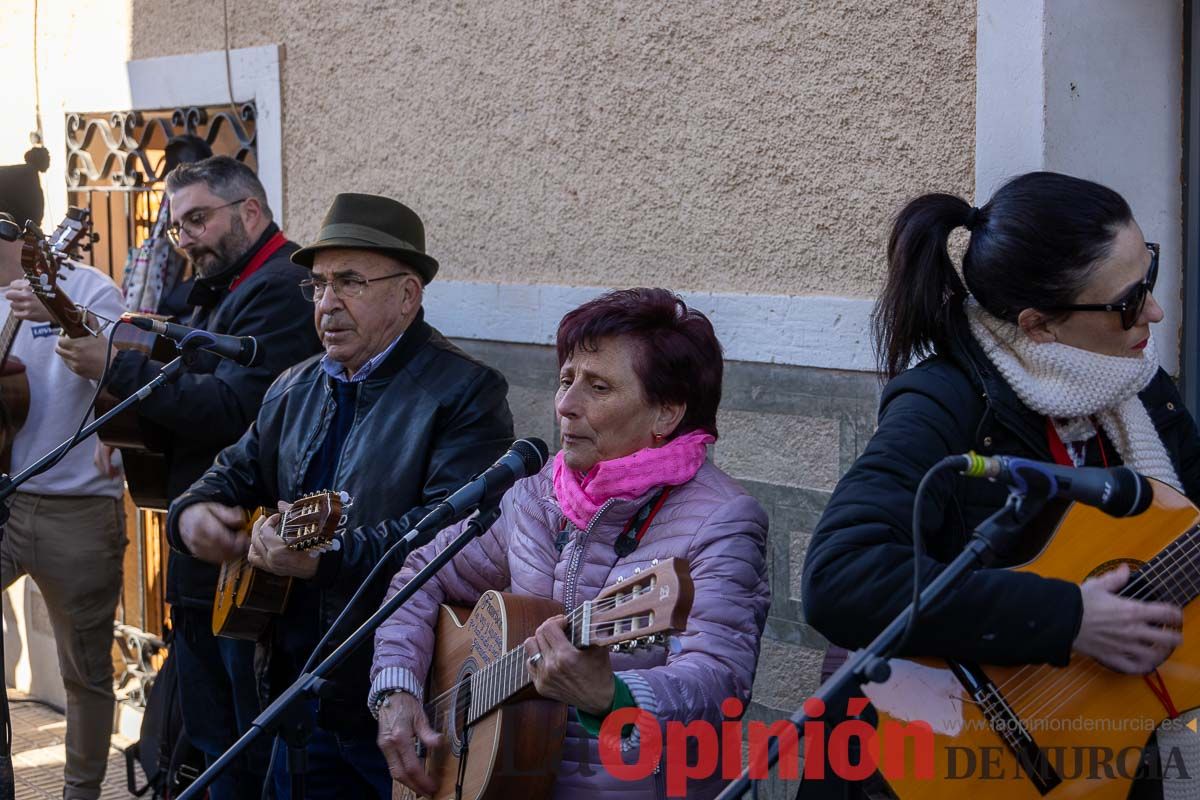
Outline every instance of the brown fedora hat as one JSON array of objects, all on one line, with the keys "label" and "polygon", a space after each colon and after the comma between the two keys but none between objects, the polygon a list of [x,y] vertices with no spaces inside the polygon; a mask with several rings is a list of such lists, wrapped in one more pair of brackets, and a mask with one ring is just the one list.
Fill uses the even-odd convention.
[{"label": "brown fedora hat", "polygon": [[416,213],[400,202],[383,196],[354,193],[341,193],[335,197],[324,219],[316,241],[295,252],[290,258],[293,262],[311,269],[316,252],[323,249],[338,248],[363,249],[387,254],[409,265],[419,273],[424,283],[428,284],[437,273],[439,263],[425,252],[425,235],[423,223]]}]

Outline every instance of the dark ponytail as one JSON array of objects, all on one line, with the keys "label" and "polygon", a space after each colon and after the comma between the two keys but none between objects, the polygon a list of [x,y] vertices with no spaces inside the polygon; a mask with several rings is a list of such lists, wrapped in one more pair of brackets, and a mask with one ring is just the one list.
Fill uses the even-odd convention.
[{"label": "dark ponytail", "polygon": [[[874,310],[873,329],[880,372],[888,378],[896,376],[918,357],[946,352],[968,290],[985,310],[999,318],[1015,323],[1022,309],[1072,304],[1098,262],[1108,254],[1118,229],[1132,221],[1131,209],[1118,193],[1100,184],[1052,172],[1033,172],[1012,179],[978,210],[962,199],[946,194],[928,194],[910,201],[898,214],[888,243],[888,278]],[[947,246],[950,232],[961,225],[972,230],[960,278],[950,258]]]},{"label": "dark ponytail", "polygon": [[947,245],[950,233],[954,228],[965,225],[972,212],[972,206],[960,198],[947,194],[936,193],[922,196],[910,201],[897,216],[888,243],[888,278],[875,308],[873,327],[879,370],[889,378],[904,370],[915,357],[944,349],[946,335],[950,328],[948,313],[955,304],[960,303],[967,292],[949,256]]}]

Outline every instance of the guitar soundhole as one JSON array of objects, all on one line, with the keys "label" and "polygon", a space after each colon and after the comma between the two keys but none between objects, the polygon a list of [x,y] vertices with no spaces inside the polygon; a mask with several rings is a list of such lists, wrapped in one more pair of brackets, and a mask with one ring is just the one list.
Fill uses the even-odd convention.
[{"label": "guitar soundhole", "polygon": [[452,752],[455,757],[461,757],[470,739],[469,717],[471,702],[471,676],[476,670],[475,660],[469,657],[460,667],[451,701],[452,710],[447,733]]},{"label": "guitar soundhole", "polygon": [[1086,576],[1086,578],[1093,578],[1111,571],[1124,564],[1129,566],[1131,573],[1135,573],[1146,566],[1146,562],[1130,558],[1119,558],[1106,561],[1093,568]]}]

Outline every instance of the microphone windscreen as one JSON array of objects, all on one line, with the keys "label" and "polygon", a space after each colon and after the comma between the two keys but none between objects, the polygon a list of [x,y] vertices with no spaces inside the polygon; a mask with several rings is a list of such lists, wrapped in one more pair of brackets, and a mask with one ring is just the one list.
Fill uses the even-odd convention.
[{"label": "microphone windscreen", "polygon": [[549,451],[545,442],[535,437],[527,437],[513,442],[512,451],[518,454],[525,469],[525,476],[530,476],[539,472],[549,458]]},{"label": "microphone windscreen", "polygon": [[1148,479],[1129,468],[1122,467],[1114,470],[1117,485],[1114,498],[1110,504],[1116,516],[1135,516],[1147,511],[1153,500],[1153,488]]}]

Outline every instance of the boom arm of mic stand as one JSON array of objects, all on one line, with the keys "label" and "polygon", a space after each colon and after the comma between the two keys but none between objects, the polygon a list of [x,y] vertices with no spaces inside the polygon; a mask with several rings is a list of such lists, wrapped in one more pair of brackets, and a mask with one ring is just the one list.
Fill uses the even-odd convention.
[{"label": "boom arm of mic stand", "polygon": [[[964,550],[921,592],[921,608],[928,609],[967,573],[981,565],[990,563],[1008,549],[1021,531],[1045,506],[1047,500],[1010,494],[1005,506],[978,526]],[[912,607],[910,603],[866,648],[857,652],[820,686],[811,699],[822,700],[825,708],[834,709],[836,702],[844,702],[851,690],[860,690],[864,683],[882,683],[890,677],[888,659],[892,656],[891,649],[903,634]],[[752,786],[748,768],[718,796],[718,800],[732,800],[746,794]],[[808,717],[802,706],[788,720],[796,729],[798,739],[802,739]],[[780,737],[771,737],[767,766],[768,770],[778,762]]]},{"label": "boom arm of mic stand", "polygon": [[83,428],[77,438],[68,439],[15,476],[0,475],[0,524],[6,523],[8,514],[6,502],[22,484],[42,471],[66,450],[70,450],[129,407],[147,397],[154,391],[172,380],[190,363],[191,353],[185,352],[163,366],[158,375],[143,387],[120,402],[109,411]]},{"label": "boom arm of mic stand", "polygon": [[312,670],[302,674],[266,709],[252,722],[250,728],[179,796],[177,800],[197,800],[214,780],[260,735],[273,732],[280,724],[290,706],[310,694],[316,695],[325,682],[324,676],[334,669],[354,650],[370,637],[378,626],[389,617],[474,539],[484,534],[500,516],[499,504],[487,509],[482,509],[468,522],[463,531],[395,594],[389,598],[340,645]]}]

